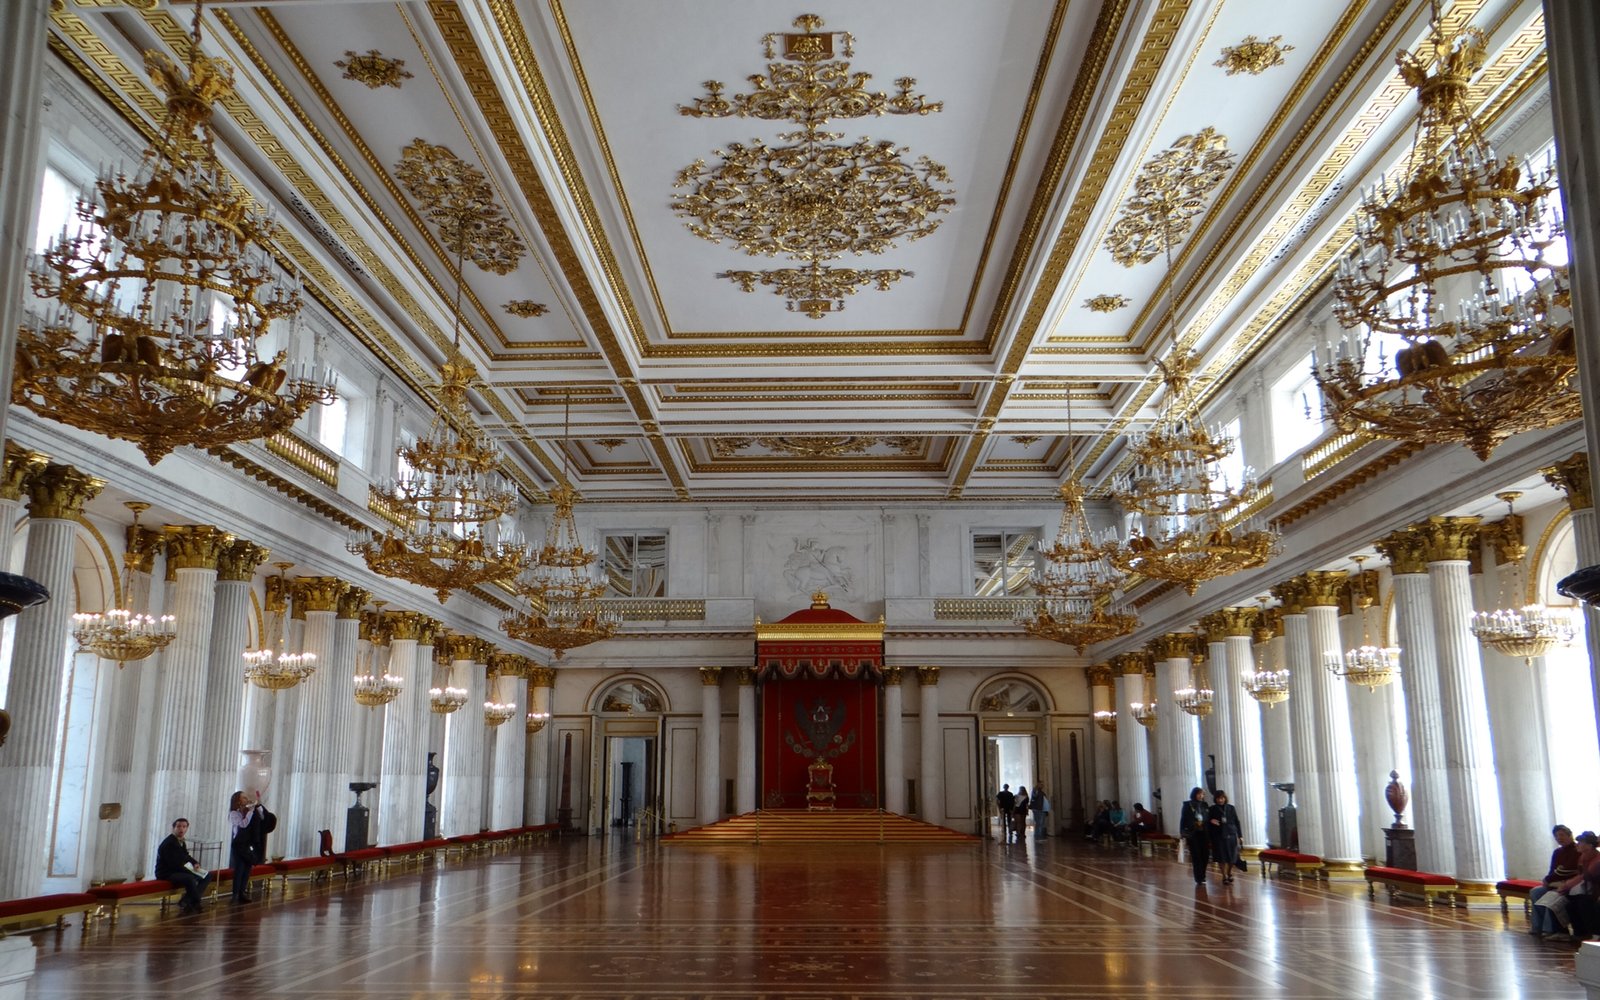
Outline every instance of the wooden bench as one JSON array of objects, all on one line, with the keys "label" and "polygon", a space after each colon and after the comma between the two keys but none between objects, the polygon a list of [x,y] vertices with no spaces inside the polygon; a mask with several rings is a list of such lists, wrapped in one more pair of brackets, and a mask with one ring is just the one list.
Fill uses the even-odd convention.
[{"label": "wooden bench", "polygon": [[4,928],[28,930],[54,925],[58,931],[66,927],[66,918],[74,913],[83,913],[82,932],[86,933],[92,916],[102,905],[100,899],[88,893],[60,893],[0,901],[0,937],[4,936]]},{"label": "wooden bench", "polygon": [[163,878],[139,881],[118,883],[92,887],[88,890],[89,894],[108,909],[110,922],[113,926],[118,922],[121,906],[142,903],[159,902],[163,913],[174,897],[181,896],[184,890]]},{"label": "wooden bench", "polygon": [[1158,832],[1141,835],[1138,839],[1138,848],[1140,855],[1153,857],[1158,851],[1171,851],[1175,859],[1177,857],[1178,841],[1174,836]]},{"label": "wooden bench", "polygon": [[1280,875],[1287,871],[1303,878],[1307,872],[1315,876],[1321,873],[1324,867],[1324,861],[1319,857],[1285,849],[1270,848],[1259,852],[1258,859],[1262,875],[1266,876],[1268,864],[1274,865]]},{"label": "wooden bench", "polygon": [[1525,911],[1531,906],[1530,894],[1533,890],[1541,886],[1542,882],[1534,880],[1507,879],[1499,881],[1496,885],[1496,891],[1501,899],[1502,912],[1509,912],[1508,902],[1510,898],[1520,898],[1524,903]]},{"label": "wooden bench", "polygon": [[1375,898],[1375,884],[1386,884],[1391,897],[1398,892],[1411,892],[1420,893],[1428,904],[1432,905],[1435,897],[1442,894],[1450,898],[1460,888],[1455,879],[1445,875],[1379,866],[1371,866],[1365,869],[1364,876],[1368,884],[1369,899]]}]

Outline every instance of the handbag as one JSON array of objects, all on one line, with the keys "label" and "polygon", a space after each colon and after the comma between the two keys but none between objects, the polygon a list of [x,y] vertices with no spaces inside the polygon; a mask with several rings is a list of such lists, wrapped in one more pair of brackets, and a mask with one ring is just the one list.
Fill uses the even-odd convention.
[{"label": "handbag", "polygon": [[1234,863],[1234,867],[1242,871],[1248,872],[1249,868],[1248,864],[1242,859],[1237,859]]}]

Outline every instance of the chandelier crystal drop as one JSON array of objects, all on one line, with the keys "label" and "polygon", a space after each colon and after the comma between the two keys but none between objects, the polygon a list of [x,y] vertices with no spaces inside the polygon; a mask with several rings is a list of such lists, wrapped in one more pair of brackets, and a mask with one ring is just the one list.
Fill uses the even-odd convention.
[{"label": "chandelier crystal drop", "polygon": [[1369,610],[1373,605],[1373,599],[1364,586],[1360,566],[1366,557],[1358,556],[1354,558],[1358,569],[1350,582],[1354,596],[1355,613],[1361,617],[1363,632],[1362,643],[1341,655],[1331,652],[1325,654],[1325,664],[1331,672],[1352,684],[1367,687],[1369,691],[1391,683],[1399,673],[1400,648],[1391,646],[1379,646],[1372,641],[1369,630]]},{"label": "chandelier crystal drop", "polygon": [[382,608],[386,602],[374,601],[377,610],[364,617],[363,626],[368,632],[370,641],[358,647],[354,679],[354,698],[358,704],[371,708],[380,707],[397,699],[404,690],[404,679],[386,670],[390,651],[388,639],[382,628]]},{"label": "chandelier crystal drop", "polygon": [[286,562],[274,563],[279,570],[276,587],[269,588],[268,603],[271,614],[267,626],[271,644],[264,638],[262,647],[242,654],[246,664],[244,674],[246,681],[266,690],[278,691],[293,688],[312,674],[316,668],[316,655],[309,653],[287,651],[287,619],[289,592],[285,572],[294,564]]},{"label": "chandelier crystal drop", "polygon": [[1514,513],[1512,506],[1521,493],[1508,491],[1495,495],[1508,505],[1508,514],[1495,541],[1497,553],[1506,569],[1500,587],[1502,600],[1510,594],[1508,605],[1484,612],[1475,611],[1470,615],[1469,627],[1480,643],[1506,656],[1523,659],[1530,667],[1533,659],[1571,644],[1578,633],[1570,609],[1543,605],[1532,600],[1518,608],[1509,607],[1525,589],[1523,573],[1527,548],[1520,538],[1521,520]]},{"label": "chandelier crystal drop", "polygon": [[219,165],[210,121],[214,104],[232,95],[232,68],[201,53],[202,7],[197,3],[185,66],[154,50],[146,53],[146,71],[165,97],[166,119],[133,174],[103,172],[93,193],[77,201],[77,228],[67,227],[29,266],[30,287],[43,303],[30,309],[19,331],[12,400],[47,418],[105,436],[134,442],[152,465],[178,446],[212,447],[267,437],[288,430],[312,405],[333,400],[337,381],[329,370],[287,360],[286,351],[267,352],[269,330],[278,319],[295,323],[303,301],[299,278],[291,280],[273,259],[278,224]]},{"label": "chandelier crystal drop", "polygon": [[1106,555],[1117,568],[1148,578],[1181,584],[1192,595],[1202,582],[1264,565],[1278,550],[1278,537],[1254,511],[1264,498],[1254,477],[1247,468],[1239,484],[1229,483],[1218,465],[1236,448],[1236,443],[1205,427],[1193,417],[1194,401],[1190,380],[1193,358],[1179,353],[1165,362],[1158,361],[1167,390],[1163,414],[1152,429],[1130,436],[1131,465],[1113,484],[1113,496],[1128,515],[1127,535],[1123,542],[1107,547]]},{"label": "chandelier crystal drop", "polygon": [[133,524],[128,534],[128,546],[123,558],[122,593],[129,607],[111,609],[96,613],[74,613],[72,636],[81,650],[91,652],[103,659],[115,661],[120,669],[128,662],[143,660],[169,645],[176,636],[176,617],[170,614],[156,616],[133,610],[132,571],[134,564],[146,554],[144,536],[140,526],[140,515],[151,506],[143,501],[129,501],[124,504],[133,514]]},{"label": "chandelier crystal drop", "polygon": [[1324,343],[1312,359],[1325,410],[1341,431],[1426,444],[1460,441],[1484,461],[1508,435],[1575,421],[1580,415],[1563,223],[1553,160],[1537,167],[1493,151],[1468,106],[1471,79],[1484,63],[1488,39],[1475,27],[1446,32],[1435,1],[1429,39],[1420,51],[1397,55],[1401,76],[1417,90],[1421,110],[1405,174],[1394,183],[1384,176],[1365,193],[1357,212],[1356,246],[1339,266],[1334,283],[1335,317],[1347,331],[1340,343]]}]

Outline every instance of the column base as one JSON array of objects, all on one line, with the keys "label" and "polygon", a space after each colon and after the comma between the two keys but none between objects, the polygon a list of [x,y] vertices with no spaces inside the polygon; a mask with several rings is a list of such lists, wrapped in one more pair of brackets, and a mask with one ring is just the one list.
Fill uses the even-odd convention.
[{"label": "column base", "polygon": [[1459,890],[1453,895],[1457,906],[1493,906],[1498,908],[1501,904],[1501,898],[1496,890],[1496,883],[1458,880]]},{"label": "column base", "polygon": [[1336,878],[1364,878],[1366,866],[1363,861],[1331,861],[1325,861],[1321,873],[1323,877]]}]

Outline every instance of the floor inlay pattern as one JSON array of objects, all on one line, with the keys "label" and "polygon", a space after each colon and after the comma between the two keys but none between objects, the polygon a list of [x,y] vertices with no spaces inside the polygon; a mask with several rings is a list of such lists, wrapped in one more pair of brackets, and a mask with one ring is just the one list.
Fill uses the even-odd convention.
[{"label": "floor inlay pattern", "polygon": [[1418,903],[1368,902],[1363,881],[1315,883],[1240,875],[1234,885],[1193,886],[1187,866],[1057,839],[1020,846],[662,848],[589,837],[414,872],[235,909],[222,902],[200,917],[156,919],[149,911],[124,917],[117,929],[35,935],[42,951],[28,997],[291,997],[297,1000],[480,998],[597,998],[759,1000],[962,998],[1280,998],[1411,997],[1578,998],[1572,948],[1530,939],[1520,910],[1427,908]]}]

